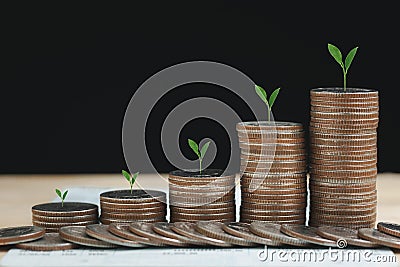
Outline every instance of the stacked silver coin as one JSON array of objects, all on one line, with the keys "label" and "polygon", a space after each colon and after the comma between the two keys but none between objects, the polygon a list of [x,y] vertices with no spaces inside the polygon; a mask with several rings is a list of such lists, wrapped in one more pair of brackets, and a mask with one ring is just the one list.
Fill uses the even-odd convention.
[{"label": "stacked silver coin", "polygon": [[103,224],[118,223],[129,223],[138,221],[147,222],[165,222],[166,220],[167,209],[166,204],[166,193],[154,190],[118,190],[102,193],[100,197],[101,215],[100,220]]},{"label": "stacked silver coin", "polygon": [[236,220],[235,191],[235,175],[224,175],[222,170],[207,169],[200,172],[189,172],[178,170],[169,173],[169,192],[170,222],[192,222],[208,220],[209,221],[230,222]]},{"label": "stacked silver coin", "polygon": [[304,224],[306,219],[307,193],[306,162],[306,157],[304,133],[303,126],[299,123],[287,122],[247,122],[243,123],[238,123],[236,128],[239,136],[239,143],[241,150],[241,195],[240,222],[265,221],[278,223],[297,224]]},{"label": "stacked silver coin", "polygon": [[377,166],[377,131],[379,116],[378,92],[374,90],[348,88],[345,93],[342,89],[314,89],[310,91],[311,101],[310,144],[311,151],[310,158],[310,219],[309,224],[313,226],[341,226],[353,228],[373,227],[376,219],[376,213],[377,193],[376,188]]}]

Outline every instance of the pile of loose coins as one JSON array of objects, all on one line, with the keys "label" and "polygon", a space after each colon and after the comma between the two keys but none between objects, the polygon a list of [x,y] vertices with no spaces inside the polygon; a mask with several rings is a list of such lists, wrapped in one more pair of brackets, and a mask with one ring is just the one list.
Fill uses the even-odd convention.
[{"label": "pile of loose coins", "polygon": [[354,89],[348,88],[345,94],[342,89],[317,89],[311,90],[311,107],[310,140],[311,155],[310,160],[310,217],[309,224],[313,226],[325,225],[350,227],[356,229],[364,227],[373,227],[376,219],[377,192],[376,188],[377,166],[377,141],[378,111],[379,107],[378,100],[378,92],[373,90]]},{"label": "pile of loose coins", "polygon": [[48,232],[58,232],[60,227],[67,226],[84,226],[97,223],[98,221],[98,206],[93,204],[88,203],[68,202],[63,203],[48,203],[36,205],[32,207],[32,221],[33,225],[39,227],[44,228]]},{"label": "pile of loose coins", "polygon": [[265,221],[278,223],[299,224],[305,224],[306,217],[307,195],[306,157],[304,133],[302,125],[298,123],[286,122],[274,122],[268,123],[246,122],[237,124],[237,129],[241,151],[241,195],[240,222]]},{"label": "pile of loose coins", "polygon": [[166,221],[167,208],[166,205],[166,195],[164,192],[153,190],[132,190],[134,191],[126,190],[118,190],[116,191],[105,192],[100,195],[101,214],[100,219],[101,223],[105,224],[116,223],[127,223],[139,221],[148,222],[162,222]]},{"label": "pile of loose coins", "polygon": [[201,173],[194,173],[177,170],[169,173],[169,196],[170,218],[170,222],[194,222],[202,220],[209,220],[223,222],[236,221],[235,188],[235,175],[224,175],[221,170],[206,169]]},{"label": "pile of loose coins", "polygon": [[326,247],[343,248],[349,247],[373,248],[384,246],[400,249],[400,225],[392,223],[378,223],[378,229],[368,228],[355,229],[336,226],[325,226],[315,227],[302,225],[282,224],[259,221],[252,222],[251,224],[239,222],[224,223],[212,221],[199,221],[195,223],[187,222],[180,222],[170,223],[164,222],[150,223],[146,222],[122,223],[113,223],[109,225],[99,224],[84,226],[67,226],[60,228],[60,233],[45,233],[45,229],[34,226],[26,226],[0,229],[0,246],[9,246],[13,245],[21,249],[41,251],[64,250],[81,247],[88,248],[99,248],[103,249],[124,247],[129,248],[158,247],[238,247],[252,247],[265,245],[279,247],[287,246],[308,248],[319,247]]}]

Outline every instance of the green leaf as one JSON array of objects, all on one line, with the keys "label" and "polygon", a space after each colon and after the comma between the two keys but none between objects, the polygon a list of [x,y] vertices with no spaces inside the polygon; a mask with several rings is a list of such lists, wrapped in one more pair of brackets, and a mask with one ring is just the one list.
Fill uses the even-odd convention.
[{"label": "green leaf", "polygon": [[63,195],[62,198],[64,201],[68,193],[68,190],[66,190]]},{"label": "green leaf", "polygon": [[139,172],[136,172],[136,173],[132,175],[132,183],[131,184],[133,185],[135,183],[136,179],[139,174]]},{"label": "green leaf", "polygon": [[203,159],[206,152],[210,144],[210,141],[208,142],[202,146],[200,153],[201,157],[201,159]]},{"label": "green leaf", "polygon": [[355,56],[358,49],[358,47],[356,47],[352,49],[348,54],[345,59],[345,68],[346,72],[347,72]]},{"label": "green leaf", "polygon": [[267,103],[267,95],[265,90],[261,87],[257,85],[255,85],[255,90],[259,97],[266,103]]},{"label": "green leaf", "polygon": [[130,184],[131,182],[131,178],[129,173],[124,170],[122,170],[122,173],[123,175]]},{"label": "green leaf", "polygon": [[280,91],[280,88],[278,88],[274,90],[269,99],[269,106],[271,109]]},{"label": "green leaf", "polygon": [[61,198],[62,198],[62,194],[60,190],[58,189],[55,190],[55,191],[57,195]]},{"label": "green leaf", "polygon": [[202,156],[200,155],[198,146],[196,142],[190,139],[188,139],[188,143],[191,148],[196,154],[199,158]]},{"label": "green leaf", "polygon": [[331,44],[328,44],[328,49],[333,58],[343,67],[342,56],[342,55],[339,49],[335,46]]}]

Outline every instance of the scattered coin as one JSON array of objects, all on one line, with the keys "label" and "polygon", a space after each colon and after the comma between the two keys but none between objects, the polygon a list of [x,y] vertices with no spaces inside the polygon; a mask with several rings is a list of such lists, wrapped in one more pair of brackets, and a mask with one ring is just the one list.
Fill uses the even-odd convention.
[{"label": "scattered coin", "polygon": [[380,246],[376,243],[366,240],[362,239],[358,237],[358,231],[354,229],[344,227],[332,226],[320,226],[317,230],[317,234],[325,238],[338,242],[340,242],[340,240],[344,240],[348,245],[352,245],[354,246],[372,248]]},{"label": "scattered coin", "polygon": [[0,228],[0,246],[2,246],[16,244],[24,242],[27,242],[39,239],[43,237],[46,231],[42,228],[34,226],[19,226],[21,227],[16,227]]},{"label": "scattered coin", "polygon": [[400,226],[399,224],[383,222],[379,222],[377,225],[377,227],[379,231],[396,237],[400,237]]},{"label": "scattered coin", "polygon": [[381,245],[397,249],[400,249],[400,238],[381,232],[376,229],[366,228],[361,228],[359,229],[358,230],[358,235],[360,238],[368,240],[376,243]]},{"label": "scattered coin", "polygon": [[130,223],[120,224],[122,223],[113,223],[109,225],[108,230],[115,235],[120,237],[126,239],[141,243],[142,244],[152,246],[166,246],[154,240],[148,239],[150,238],[145,237],[132,233],[129,229],[129,227]]},{"label": "scattered coin", "polygon": [[230,222],[232,223],[224,224],[222,225],[222,229],[227,233],[244,239],[245,240],[249,242],[265,245],[272,246],[281,246],[282,244],[278,242],[276,242],[270,239],[261,237],[252,233],[249,229],[250,224],[246,223],[238,222]]},{"label": "scattered coin", "polygon": [[35,251],[45,251],[66,250],[73,249],[77,247],[77,245],[63,240],[58,233],[46,233],[43,237],[37,240],[25,243],[16,244],[16,247],[20,249],[30,250]]},{"label": "scattered coin", "polygon": [[312,226],[298,225],[289,225],[283,224],[280,229],[280,231],[288,235],[293,237],[298,238],[307,242],[318,245],[325,246],[333,247],[337,247],[337,243],[336,242],[329,239],[324,238],[317,234],[317,228],[311,227]]},{"label": "scattered coin", "polygon": [[116,247],[116,245],[90,237],[86,233],[86,226],[67,226],[60,228],[59,233],[61,238],[66,241],[80,245],[91,247],[102,248],[112,248]]},{"label": "scattered coin", "polygon": [[232,244],[229,243],[225,241],[209,237],[200,233],[195,229],[196,225],[195,223],[187,222],[176,222],[171,225],[171,229],[177,233],[186,236],[186,237],[196,239],[207,244],[220,247],[232,247]]},{"label": "scattered coin", "polygon": [[301,239],[289,236],[281,232],[281,225],[267,222],[257,221],[255,221],[251,223],[249,228],[251,232],[262,237],[271,239],[272,240],[276,242],[285,244],[290,245],[304,247],[312,246],[312,244],[308,242]]},{"label": "scattered coin", "polygon": [[164,236],[179,240],[185,243],[197,246],[203,246],[207,245],[207,243],[197,240],[199,239],[190,238],[186,236],[179,234],[171,229],[171,224],[166,222],[163,222],[159,223],[154,223],[153,226],[153,231],[157,233]]},{"label": "scattered coin", "polygon": [[120,246],[129,247],[134,247],[136,248],[141,247],[145,247],[145,245],[141,243],[127,239],[122,238],[118,236],[114,235],[109,231],[108,230],[108,226],[106,225],[97,224],[94,224],[86,226],[86,234],[92,237],[105,242],[116,245]]},{"label": "scattered coin", "polygon": [[172,238],[161,235],[153,231],[153,224],[151,223],[139,222],[134,222],[129,225],[129,230],[134,233],[141,236],[149,238],[150,240],[154,240],[155,242],[167,245],[182,247],[188,246],[190,244],[181,241],[177,239]]}]

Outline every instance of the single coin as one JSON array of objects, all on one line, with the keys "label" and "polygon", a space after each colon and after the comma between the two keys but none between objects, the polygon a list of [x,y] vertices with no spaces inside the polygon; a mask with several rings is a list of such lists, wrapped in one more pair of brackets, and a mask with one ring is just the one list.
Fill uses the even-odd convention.
[{"label": "single coin", "polygon": [[323,246],[336,247],[337,247],[337,243],[334,241],[322,237],[317,234],[317,228],[309,226],[301,225],[289,225],[283,224],[280,229],[281,232],[288,235],[305,241],[311,243]]},{"label": "single coin", "polygon": [[379,92],[378,91],[373,89],[355,88],[349,88],[345,91],[344,92],[343,88],[337,88],[333,87],[331,88],[315,88],[310,90],[310,96],[311,98],[318,97],[327,97],[335,99],[340,98],[338,99],[343,99],[344,101],[349,100],[356,98],[367,99],[371,97],[375,98],[379,96]]},{"label": "single coin", "polygon": [[101,209],[102,212],[111,213],[160,213],[167,212],[166,206],[160,206],[158,207],[149,208],[133,209],[127,209],[120,208],[122,209],[117,208],[113,208],[103,207]]},{"label": "single coin", "polygon": [[280,231],[281,225],[279,224],[266,222],[256,221],[250,224],[249,229],[249,230],[255,234],[265,238],[268,238],[279,243],[284,243],[284,244],[296,246],[305,247],[311,246],[311,243],[305,241],[294,237],[289,236],[285,234]]},{"label": "single coin", "polygon": [[[296,201],[302,202],[306,199],[307,195],[307,193],[308,192],[288,194],[291,192],[282,192],[282,195],[277,194],[273,194],[267,195],[266,194],[262,195],[243,192],[241,195],[242,200],[247,202],[264,203],[272,200],[289,200],[293,201],[298,200]],[[284,190],[279,190],[282,191]]]},{"label": "single coin", "polygon": [[344,227],[334,226],[320,226],[317,230],[317,234],[323,237],[337,242],[338,245],[340,245],[339,241],[344,240],[345,242],[342,241],[342,246],[345,247],[348,245],[371,248],[377,247],[380,246],[376,243],[366,240],[362,239],[358,237],[358,231],[354,229]]},{"label": "single coin", "polygon": [[108,242],[102,241],[91,237],[86,234],[86,226],[66,226],[61,228],[60,227],[59,233],[61,238],[66,241],[71,242],[76,244],[90,247],[103,248],[112,248],[117,247],[117,246]]},{"label": "single coin", "polygon": [[204,221],[198,221],[196,224],[195,229],[200,233],[212,238],[219,239],[235,245],[244,246],[253,246],[257,245],[253,242],[250,242],[240,237],[235,236],[227,233],[222,229],[223,223],[218,222]]},{"label": "single coin", "polygon": [[201,193],[216,193],[227,192],[231,191],[234,186],[234,184],[227,186],[221,186],[215,185],[212,183],[208,185],[191,185],[193,184],[182,186],[184,185],[177,185],[169,184],[169,190],[171,190],[177,192],[182,192],[198,194]]},{"label": "single coin", "polygon": [[16,227],[0,228],[0,246],[2,246],[16,244],[24,242],[27,242],[35,240],[42,238],[45,234],[45,230],[42,228],[34,226],[19,226],[21,227]]},{"label": "single coin", "polygon": [[197,239],[191,238],[177,233],[171,229],[171,224],[170,224],[166,222],[161,222],[163,223],[155,223],[153,224],[153,228],[154,232],[155,232],[166,237],[167,237],[179,240],[185,243],[198,246],[204,246],[208,244]]},{"label": "single coin", "polygon": [[122,238],[113,234],[109,231],[108,230],[108,225],[93,224],[91,225],[86,226],[86,234],[92,237],[105,242],[116,245],[120,246],[131,247],[145,247],[145,245],[141,243],[134,241]]},{"label": "single coin", "polygon": [[164,235],[159,235],[158,233],[154,232],[152,223],[138,222],[134,222],[129,225],[129,230],[134,233],[141,236],[146,237],[159,243],[167,245],[182,247],[188,246],[189,244],[173,238],[162,236]]},{"label": "single coin", "polygon": [[160,202],[166,202],[166,193],[160,191],[154,190],[133,190],[132,192],[129,190],[114,190],[116,191],[105,192],[100,195],[100,201],[104,201],[112,203],[139,203]]},{"label": "single coin", "polygon": [[173,207],[175,206],[170,207],[170,209],[171,213],[175,213],[192,214],[209,214],[226,213],[230,213],[235,212],[236,208],[236,206],[235,205],[224,208],[212,209],[211,209],[199,207],[197,208],[187,208]]},{"label": "single coin", "polygon": [[49,203],[39,204],[32,207],[32,214],[41,216],[70,217],[88,215],[98,214],[98,206],[93,204],[88,203],[70,202],[64,202],[63,207],[61,203]]},{"label": "single coin", "polygon": [[25,243],[16,244],[16,247],[20,249],[30,250],[35,251],[45,251],[66,250],[73,249],[77,247],[77,245],[73,243],[68,242],[61,239],[59,234],[57,233],[46,233],[43,237],[37,240]]},{"label": "single coin", "polygon": [[101,201],[100,204],[102,210],[106,208],[107,209],[114,209],[119,210],[123,209],[134,210],[140,209],[138,210],[147,209],[156,209],[161,208],[166,209],[167,206],[166,203],[160,202],[159,201],[144,203],[123,203],[125,204],[119,203],[110,203],[105,201]]},{"label": "single coin", "polygon": [[360,228],[362,229],[358,229],[358,235],[360,238],[368,240],[376,243],[381,245],[397,249],[400,249],[400,238],[381,232],[376,229],[366,228]]},{"label": "single coin", "polygon": [[191,198],[195,199],[208,198],[233,197],[235,192],[232,187],[229,191],[214,192],[210,192],[206,193],[204,192],[199,192],[193,193],[195,192],[178,191],[172,190],[170,188],[169,193],[170,197],[172,196],[176,198]]},{"label": "single coin", "polygon": [[[128,220],[116,219],[104,218],[100,217],[100,221],[102,224],[106,224],[108,225],[112,223],[131,223],[136,221],[138,220]],[[166,218],[164,217],[157,217],[159,218],[149,219],[143,219],[139,221],[142,222],[146,222],[150,223],[159,222],[165,222],[166,220]]]},{"label": "single coin", "polygon": [[177,233],[186,236],[186,237],[195,239],[210,245],[221,247],[232,247],[232,244],[229,243],[225,241],[209,237],[198,232],[195,228],[196,224],[191,222],[175,222],[171,225],[171,229]]},{"label": "single coin", "polygon": [[154,219],[156,218],[165,217],[166,213],[166,210],[165,212],[147,213],[135,212],[137,213],[127,213],[129,212],[123,213],[116,213],[102,212],[101,215],[102,219],[112,219],[131,220]]},{"label": "single coin", "polygon": [[250,203],[246,202],[242,202],[240,207],[243,208],[253,210],[265,210],[267,209],[271,211],[276,210],[302,210],[306,208],[307,204],[308,203],[294,204],[278,204],[272,205],[274,204],[267,205]]},{"label": "single coin", "polygon": [[98,222],[97,218],[96,220],[86,221],[70,223],[52,223],[42,222],[34,220],[32,221],[33,225],[40,227],[47,228],[60,228],[66,226],[85,226],[91,224],[95,224]]},{"label": "single coin", "polygon": [[174,195],[170,195],[169,200],[170,201],[170,205],[178,206],[191,205],[203,205],[207,204],[211,202],[221,202],[234,201],[234,194],[230,194],[225,196],[206,197],[208,196],[200,197],[179,197]]},{"label": "single coin", "polygon": [[323,207],[321,208],[314,205],[310,208],[311,211],[309,212],[313,213],[317,213],[330,216],[338,215],[349,216],[354,216],[359,215],[364,216],[372,214],[376,214],[376,207],[369,209],[347,210],[335,209],[327,209]]},{"label": "single coin", "polygon": [[400,226],[399,224],[383,222],[379,222],[377,225],[378,230],[382,232],[393,236],[400,237]]},{"label": "single coin", "polygon": [[48,216],[44,216],[32,214],[32,220],[34,221],[46,223],[75,223],[92,221],[96,221],[98,220],[98,216],[97,214],[68,217],[62,217]]},{"label": "single coin", "polygon": [[261,209],[247,209],[243,207],[240,208],[240,213],[243,214],[250,214],[256,216],[271,216],[275,217],[297,215],[305,215],[305,208],[297,210],[269,210],[267,206],[266,208],[259,210]]},{"label": "single coin", "polygon": [[252,220],[265,221],[277,223],[283,223],[287,221],[296,221],[296,220],[300,221],[304,221],[306,217],[305,213],[303,214],[299,214],[283,216],[270,216],[254,214],[249,214],[242,212],[240,215],[240,219],[248,220]]},{"label": "single coin", "polygon": [[246,223],[238,222],[230,222],[232,223],[224,224],[222,225],[222,229],[227,233],[244,239],[245,240],[249,242],[266,245],[271,246],[281,246],[282,244],[278,242],[276,242],[270,239],[261,237],[252,233],[249,229],[250,224]]},{"label": "single coin", "polygon": [[276,122],[256,121],[254,122],[241,122],[236,124],[236,129],[239,131],[258,131],[262,130],[266,131],[270,131],[272,130],[282,132],[280,131],[287,132],[293,132],[303,131],[303,127],[301,123],[289,122]]},{"label": "single coin", "polygon": [[[303,204],[307,202],[306,196],[300,198],[278,199],[274,199],[270,200],[266,199],[260,199],[246,198],[242,198],[242,202],[246,202],[251,204],[262,205],[272,205],[291,204]],[[296,197],[297,197],[297,195],[293,195]]]},{"label": "single coin", "polygon": [[125,239],[131,240],[145,245],[154,246],[166,246],[154,240],[152,240],[146,237],[143,237],[139,235],[132,233],[129,229],[129,223],[123,224],[115,223],[113,223],[109,225],[108,230],[109,231],[115,235]]}]

